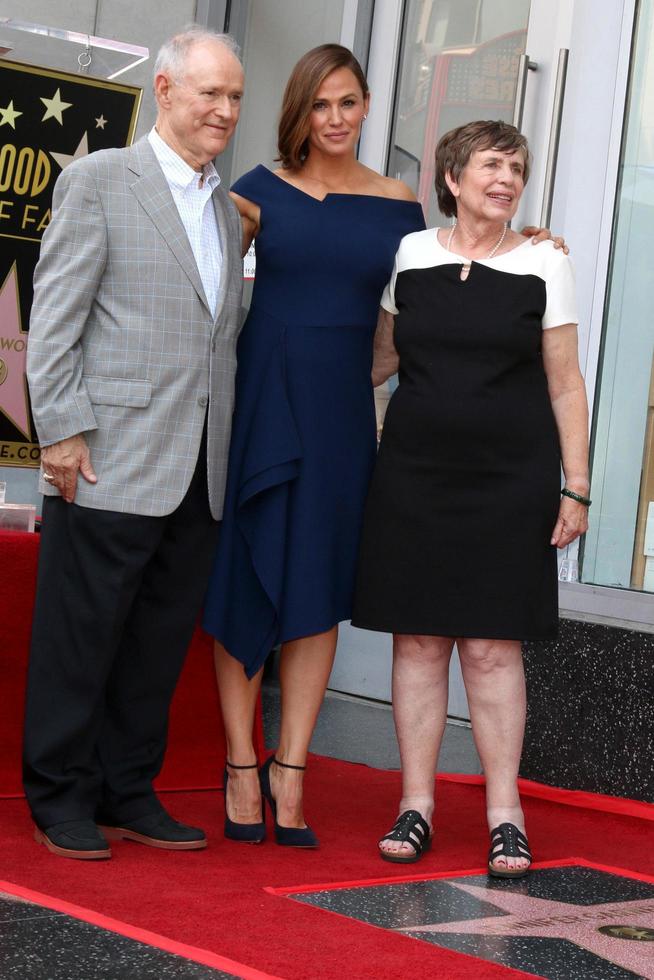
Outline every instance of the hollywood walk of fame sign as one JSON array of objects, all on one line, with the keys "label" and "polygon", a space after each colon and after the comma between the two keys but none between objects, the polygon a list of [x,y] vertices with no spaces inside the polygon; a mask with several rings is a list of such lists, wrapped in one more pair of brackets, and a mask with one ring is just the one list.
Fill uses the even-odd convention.
[{"label": "hollywood walk of fame sign", "polygon": [[0,59],[0,465],[38,467],[40,454],[30,408],[25,372],[27,334],[32,298],[32,280],[42,236],[50,221],[53,185],[63,169],[77,159],[99,149],[124,146],[132,143],[142,92],[139,88]]},{"label": "hollywood walk of fame sign", "polygon": [[331,887],[328,891],[294,891],[290,898],[354,918],[396,933],[551,980],[567,980],[578,977],[587,980],[654,980],[654,881],[629,876],[629,872],[612,873],[583,861],[569,862],[533,870],[526,879],[508,881],[490,879],[485,875],[446,875],[358,887]]}]

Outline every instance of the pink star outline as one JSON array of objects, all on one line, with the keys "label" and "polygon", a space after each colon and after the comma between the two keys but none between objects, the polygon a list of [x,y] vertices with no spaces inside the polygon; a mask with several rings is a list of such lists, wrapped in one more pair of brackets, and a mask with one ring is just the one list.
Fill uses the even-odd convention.
[{"label": "pink star outline", "polygon": [[623,939],[598,932],[599,927],[609,925],[654,926],[654,898],[623,902],[615,902],[586,906],[535,898],[514,892],[488,889],[449,880],[449,884],[508,913],[504,916],[400,928],[396,931],[416,933],[460,933],[504,937],[537,937],[567,940],[603,959],[633,972],[646,980],[654,980],[654,967],[651,943]]},{"label": "pink star outline", "polygon": [[29,429],[29,416],[27,386],[25,375],[27,340],[27,332],[22,329],[19,298],[17,267],[15,261],[0,289],[0,359],[5,362],[7,369],[6,379],[0,386],[0,410],[9,420],[28,439],[32,438]]}]

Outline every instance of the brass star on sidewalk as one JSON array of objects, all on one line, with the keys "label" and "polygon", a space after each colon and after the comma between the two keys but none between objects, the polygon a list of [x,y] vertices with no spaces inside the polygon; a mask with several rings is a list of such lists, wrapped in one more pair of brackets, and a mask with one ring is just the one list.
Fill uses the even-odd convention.
[{"label": "brass star on sidewalk", "polygon": [[76,160],[89,154],[87,132],[85,132],[73,154],[67,154],[48,151],[50,155],[58,164],[63,169]]},{"label": "brass star on sidewalk", "polygon": [[46,107],[46,111],[41,121],[45,121],[50,118],[55,118],[63,126],[63,111],[72,106],[72,103],[66,103],[62,101],[59,87],[54,96],[49,99],[41,97],[40,99]]},{"label": "brass star on sidewalk", "polygon": [[5,109],[0,109],[0,125],[9,124],[15,131],[15,121],[17,117],[22,115],[23,113],[14,109],[13,106],[13,100],[11,100]]},{"label": "brass star on sidewalk", "polygon": [[97,128],[104,130],[106,124],[108,120],[105,119],[101,113],[101,117],[95,117],[96,127]]}]

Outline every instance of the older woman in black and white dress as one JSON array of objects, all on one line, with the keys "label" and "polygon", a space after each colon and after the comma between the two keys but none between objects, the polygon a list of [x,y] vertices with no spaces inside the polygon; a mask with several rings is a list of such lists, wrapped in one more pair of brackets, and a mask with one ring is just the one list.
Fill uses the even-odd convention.
[{"label": "older woman in black and white dress", "polygon": [[[446,718],[449,660],[456,641],[467,692],[475,741],[485,774],[488,827],[491,835],[488,873],[506,878],[525,875],[531,861],[517,781],[527,705],[520,641],[553,638],[558,621],[556,552],[587,530],[588,485],[587,398],[578,365],[574,282],[569,258],[547,241],[536,248],[509,228],[529,174],[529,153],[525,138],[513,127],[501,122],[475,122],[444,135],[436,150],[436,187],[441,211],[457,218],[451,229],[432,229],[407,235],[400,244],[391,280],[384,293],[375,348],[374,380],[377,385],[399,369],[399,384],[390,401],[366,511],[353,624],[394,633],[393,706],[402,762],[403,786],[399,819],[378,845],[385,861],[415,862],[430,844],[434,801],[434,773]],[[566,482],[561,491],[561,464]]]}]

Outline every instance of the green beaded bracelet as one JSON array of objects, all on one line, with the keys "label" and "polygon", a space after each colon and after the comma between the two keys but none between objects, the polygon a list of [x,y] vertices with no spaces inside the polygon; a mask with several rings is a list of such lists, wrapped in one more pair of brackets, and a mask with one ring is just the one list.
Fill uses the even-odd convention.
[{"label": "green beaded bracelet", "polygon": [[592,502],[589,498],[580,495],[566,487],[564,487],[560,492],[562,496],[565,496],[589,508]]}]

